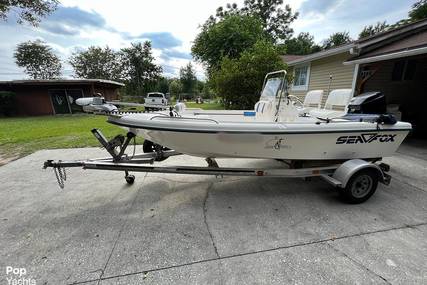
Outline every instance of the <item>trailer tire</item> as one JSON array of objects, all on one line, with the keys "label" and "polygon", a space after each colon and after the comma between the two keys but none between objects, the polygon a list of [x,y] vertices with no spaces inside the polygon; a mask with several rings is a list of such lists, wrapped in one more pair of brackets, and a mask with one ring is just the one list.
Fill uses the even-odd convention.
[{"label": "trailer tire", "polygon": [[130,185],[131,185],[133,184],[135,180],[135,176],[133,175],[127,175],[125,178],[126,182]]},{"label": "trailer tire", "polygon": [[375,192],[377,188],[379,180],[379,174],[377,170],[373,169],[362,169],[351,176],[345,187],[341,192],[342,196],[347,203],[353,204],[357,204],[362,203],[368,200]]}]

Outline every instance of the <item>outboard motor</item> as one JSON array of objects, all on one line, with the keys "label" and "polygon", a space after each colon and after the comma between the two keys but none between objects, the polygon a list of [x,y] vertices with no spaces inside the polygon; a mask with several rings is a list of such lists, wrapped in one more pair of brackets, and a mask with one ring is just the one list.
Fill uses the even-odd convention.
[{"label": "outboard motor", "polygon": [[386,100],[384,95],[380,92],[367,92],[352,98],[348,106],[348,114],[386,114]]},{"label": "outboard motor", "polygon": [[380,92],[367,92],[353,98],[350,102],[348,106],[348,112],[345,116],[341,117],[348,120],[356,121],[360,121],[375,122],[379,124],[393,125],[397,122],[396,118],[391,114],[386,114],[386,100],[384,95]]}]

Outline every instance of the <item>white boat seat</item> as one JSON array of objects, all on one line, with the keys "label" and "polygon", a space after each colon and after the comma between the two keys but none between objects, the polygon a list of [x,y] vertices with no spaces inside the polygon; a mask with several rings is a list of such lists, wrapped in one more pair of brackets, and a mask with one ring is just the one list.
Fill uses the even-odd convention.
[{"label": "white boat seat", "polygon": [[304,99],[303,106],[298,110],[300,115],[308,114],[310,110],[315,109],[315,108],[320,109],[322,99],[323,95],[323,90],[312,90],[307,93]]},{"label": "white boat seat", "polygon": [[323,95],[323,90],[312,90],[307,93],[304,99],[303,106],[306,107],[313,107],[320,108],[321,102]]},{"label": "white boat seat", "polygon": [[337,89],[330,92],[323,109],[313,109],[309,111],[310,116],[315,117],[327,119],[328,118],[333,118],[342,116],[347,113],[347,107],[353,95],[353,89]]},{"label": "white boat seat", "polygon": [[261,100],[256,103],[254,107],[256,114],[255,116],[257,120],[266,121],[271,121],[273,118],[274,114],[274,110],[272,101],[265,100]]},{"label": "white boat seat", "polygon": [[350,101],[353,96],[353,90],[351,89],[337,89],[331,91],[325,103],[324,109],[330,110],[334,110],[333,109],[335,105],[335,108],[342,106],[345,110]]}]

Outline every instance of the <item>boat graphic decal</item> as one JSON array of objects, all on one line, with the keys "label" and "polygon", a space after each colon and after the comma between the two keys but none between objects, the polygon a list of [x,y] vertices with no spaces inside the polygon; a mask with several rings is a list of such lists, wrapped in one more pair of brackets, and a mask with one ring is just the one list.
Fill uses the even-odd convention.
[{"label": "boat graphic decal", "polygon": [[383,143],[390,142],[394,142],[394,140],[396,136],[396,134],[385,134],[371,133],[367,133],[369,134],[365,134],[350,136],[341,136],[337,138],[336,143],[337,144],[350,144],[367,143],[371,143],[375,141],[377,141]]},{"label": "boat graphic decal", "polygon": [[270,149],[279,150],[283,148],[287,149],[291,148],[291,146],[286,144],[284,138],[279,137],[275,137],[274,139],[267,141],[266,146],[265,144],[265,149]]}]

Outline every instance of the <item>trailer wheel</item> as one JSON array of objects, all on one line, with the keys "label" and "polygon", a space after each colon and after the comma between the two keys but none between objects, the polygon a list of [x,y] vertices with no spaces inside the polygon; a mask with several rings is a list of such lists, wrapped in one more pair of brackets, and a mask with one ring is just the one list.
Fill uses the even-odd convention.
[{"label": "trailer wheel", "polygon": [[135,180],[135,176],[133,175],[128,175],[124,177],[126,178],[125,179],[128,184],[131,185],[133,184]]},{"label": "trailer wheel", "polygon": [[[144,140],[143,147],[143,152],[145,153],[149,153],[161,151],[169,150],[169,149],[153,142],[148,140]],[[168,158],[166,157],[157,157],[156,156],[155,161],[162,161]]]},{"label": "trailer wheel", "polygon": [[379,177],[378,171],[371,169],[364,169],[357,172],[351,177],[347,183],[346,187],[342,190],[341,195],[342,193],[344,199],[349,203],[354,204],[362,203],[369,199],[375,192],[377,188]]}]

